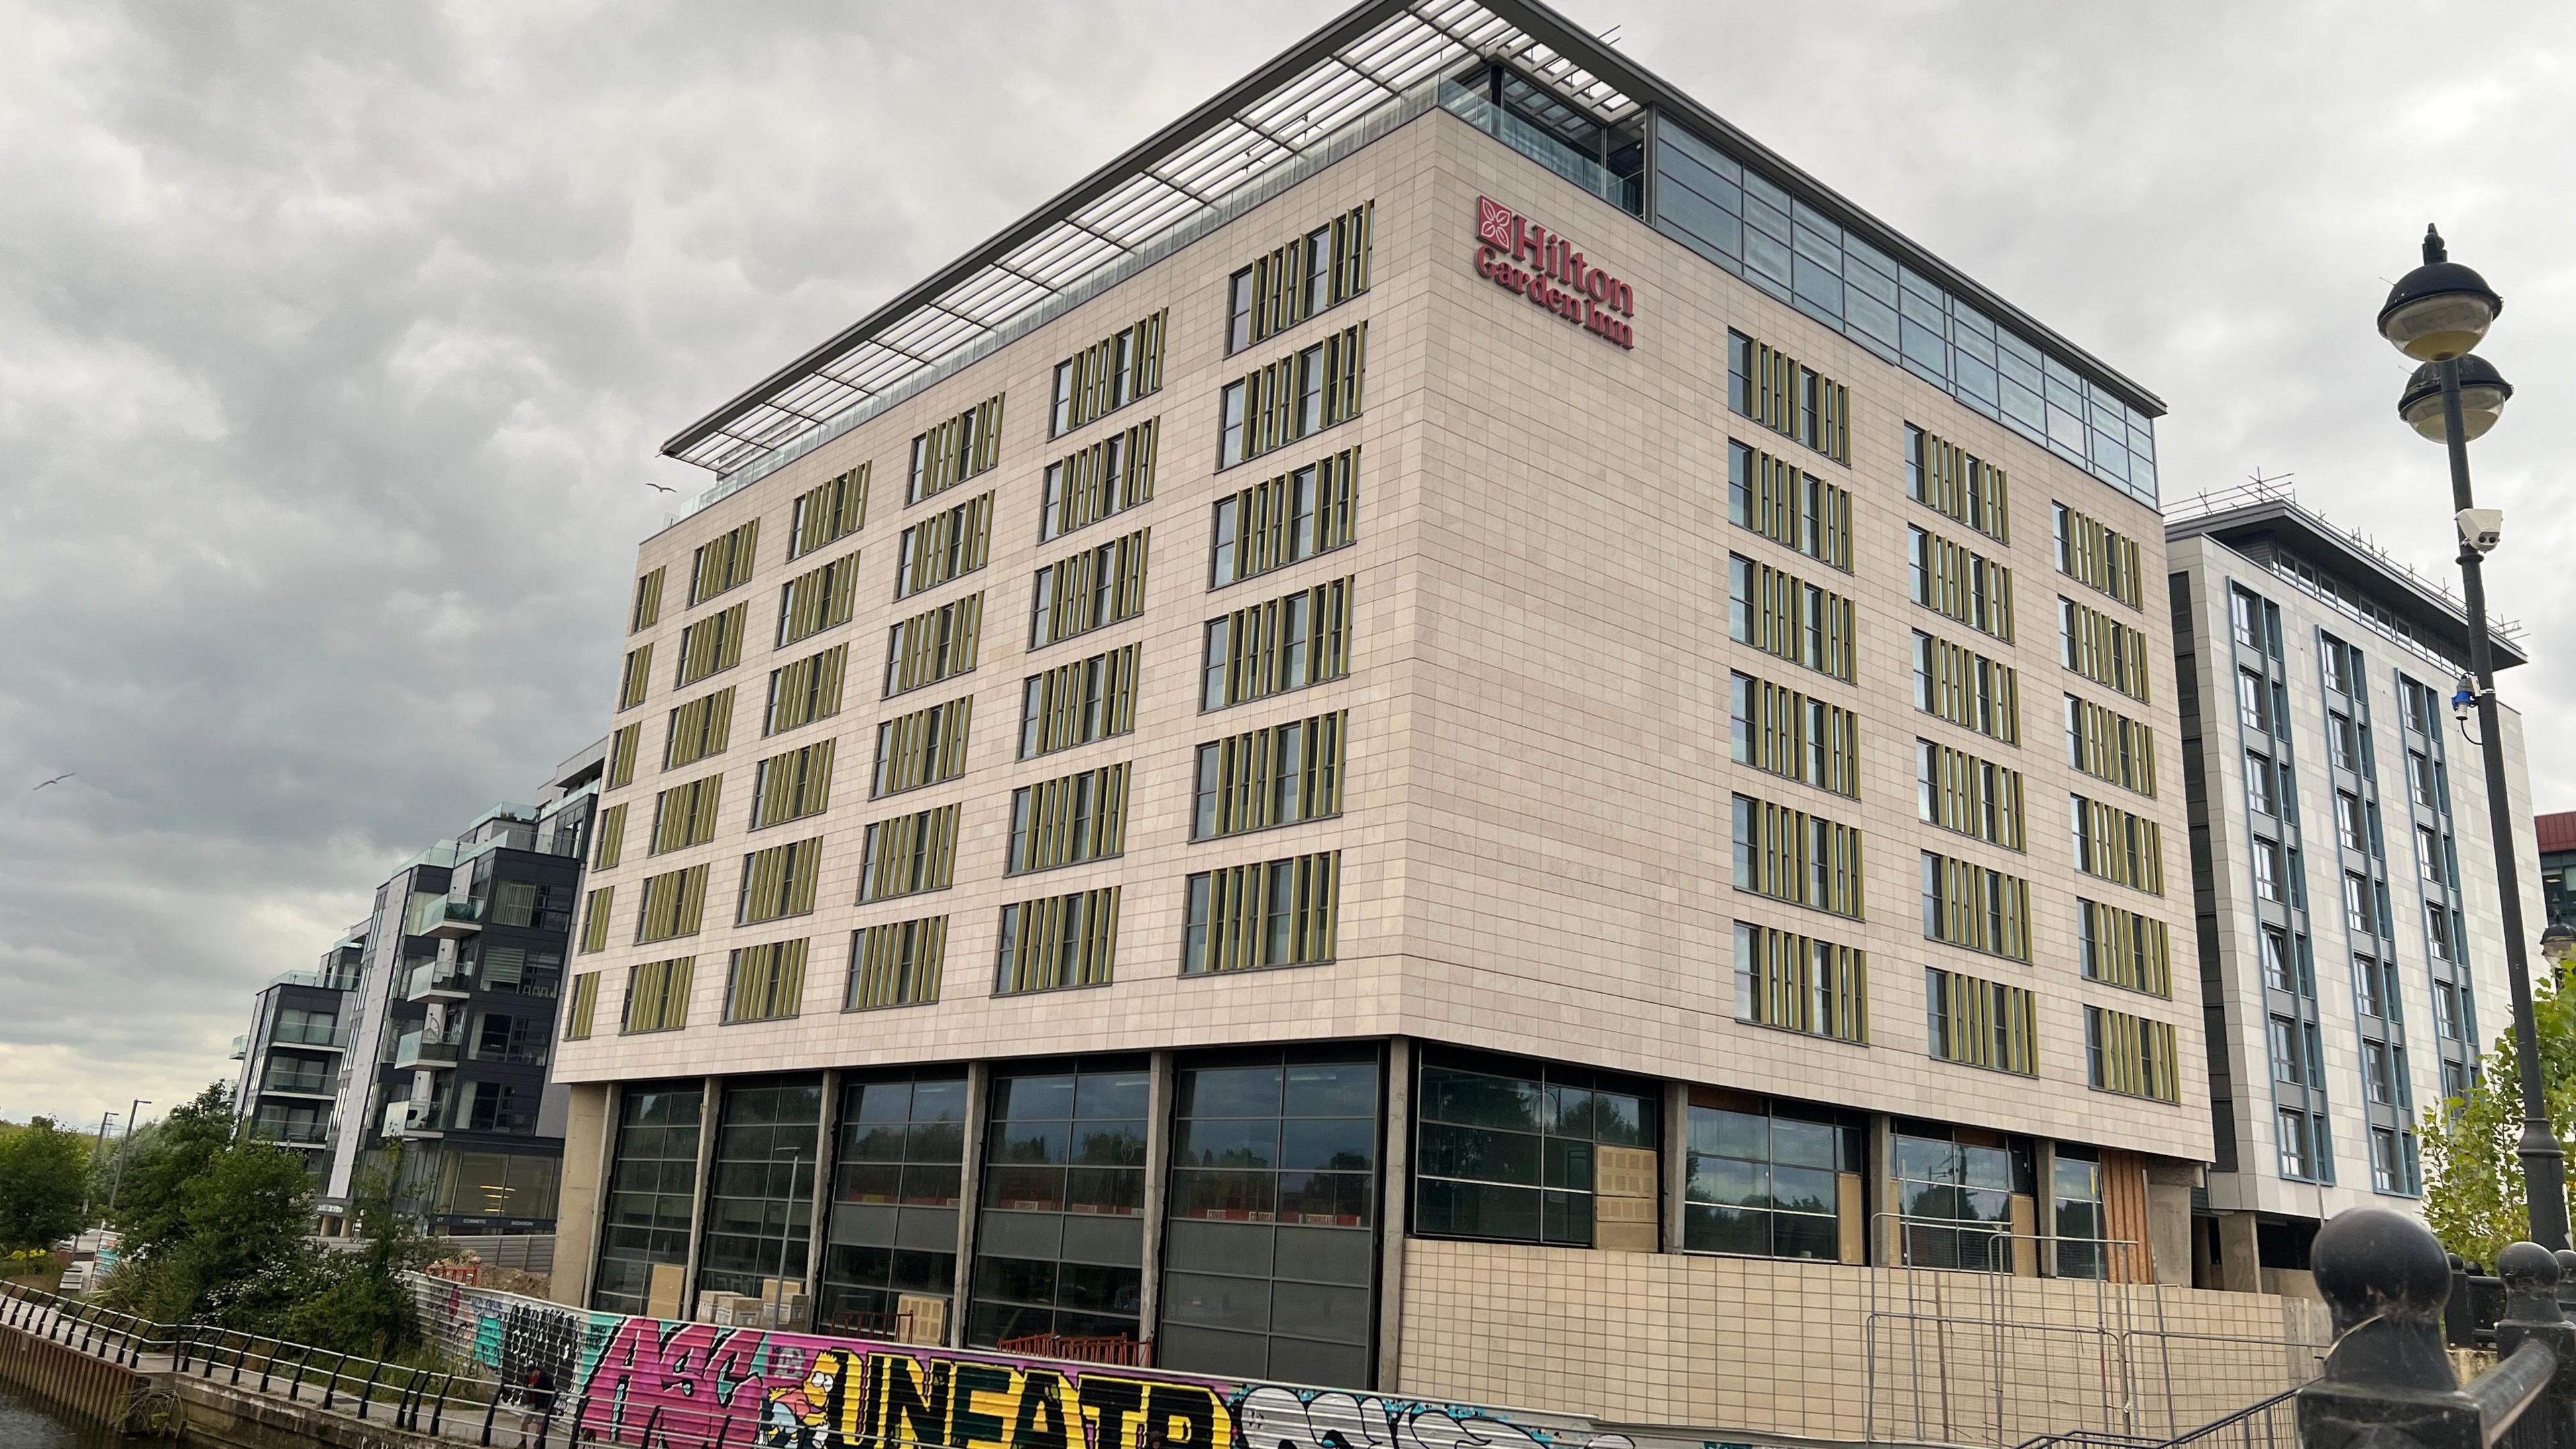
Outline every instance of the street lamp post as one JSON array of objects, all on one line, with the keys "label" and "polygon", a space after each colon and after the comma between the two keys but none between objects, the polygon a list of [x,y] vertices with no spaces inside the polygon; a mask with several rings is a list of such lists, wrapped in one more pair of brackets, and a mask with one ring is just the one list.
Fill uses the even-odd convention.
[{"label": "street lamp post", "polygon": [[2469,633],[2470,678],[2454,698],[2455,708],[2476,707],[2505,941],[2524,1121],[2520,1142],[2531,1240],[2560,1251],[2570,1246],[2564,1158],[2546,1112],[2514,841],[2482,576],[2482,557],[2498,541],[2500,517],[2474,508],[2466,445],[2492,427],[2513,390],[2494,367],[2471,353],[2501,309],[2502,300],[2473,269],[2449,261],[2439,233],[2429,225],[2423,244],[2424,263],[2396,283],[2378,317],[2379,330],[2390,343],[2420,364],[2400,397],[2399,414],[2416,432],[2447,447]]},{"label": "street lamp post", "polygon": [[135,1124],[141,1106],[150,1104],[148,1099],[134,1099],[127,1116],[111,1183],[111,1191],[107,1206],[108,1212],[112,1215],[121,1186],[122,1173]]},{"label": "street lamp post", "polygon": [[797,1200],[796,1184],[800,1163],[801,1147],[790,1145],[773,1149],[773,1156],[794,1154],[789,1158],[790,1177],[787,1200],[782,1213],[782,1233],[775,1281],[778,1285],[777,1296],[771,1305],[771,1316],[776,1320],[771,1326],[785,1328],[786,1266],[789,1243],[792,1236],[793,1213]]}]

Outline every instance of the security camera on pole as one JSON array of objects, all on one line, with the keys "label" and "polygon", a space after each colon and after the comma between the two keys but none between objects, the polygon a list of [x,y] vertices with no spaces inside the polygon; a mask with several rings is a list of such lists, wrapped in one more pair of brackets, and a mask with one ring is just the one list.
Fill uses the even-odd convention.
[{"label": "security camera on pole", "polygon": [[2524,1121],[2520,1142],[2531,1240],[2554,1251],[2570,1247],[2564,1157],[2545,1108],[2521,899],[2482,577],[2482,561],[2502,541],[2502,511],[2474,506],[2466,446],[2493,427],[2514,390],[2495,368],[2472,352],[2500,312],[2502,300],[2474,270],[2449,261],[2438,231],[2428,225],[2421,265],[2396,282],[2377,319],[2380,332],[2393,346],[2420,363],[2398,400],[2401,418],[2423,436],[2447,447],[2469,633],[2470,670],[2453,696],[2454,712],[2465,731],[2469,709],[2477,714],[2504,932]]}]

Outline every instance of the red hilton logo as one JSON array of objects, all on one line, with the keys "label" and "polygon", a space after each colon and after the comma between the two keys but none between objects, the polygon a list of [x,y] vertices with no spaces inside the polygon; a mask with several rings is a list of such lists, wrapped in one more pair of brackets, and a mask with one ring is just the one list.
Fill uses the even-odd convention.
[{"label": "red hilton logo", "polygon": [[1634,349],[1634,291],[1631,285],[1591,265],[1567,240],[1489,198],[1479,196],[1476,232],[1479,248],[1475,264],[1479,275],[1625,348]]}]

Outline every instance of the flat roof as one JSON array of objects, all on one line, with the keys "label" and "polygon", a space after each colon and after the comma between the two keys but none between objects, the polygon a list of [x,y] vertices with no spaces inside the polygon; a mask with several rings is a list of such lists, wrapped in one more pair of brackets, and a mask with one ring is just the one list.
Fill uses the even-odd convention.
[{"label": "flat roof", "polygon": [[2152,418],[2166,409],[2155,395],[1997,296],[1538,0],[1365,0],[968,252],[673,435],[661,453],[727,475],[759,462],[855,407],[904,391],[938,369],[968,360],[1039,310],[1064,301],[1279,170],[1316,154],[1365,116],[1472,60],[1507,62],[1596,118],[1612,124],[1655,108],[1735,151],[1798,199],[2044,347]]},{"label": "flat roof", "polygon": [[[2169,542],[2194,537],[2208,537],[2241,553],[2270,545],[2329,572],[2464,669],[2471,635],[2465,607],[2442,586],[2430,582],[2365,541],[2298,505],[2285,486],[2264,482],[2180,502],[2165,531]],[[2519,624],[2490,617],[2489,630],[2494,667],[2500,670],[2529,662],[2513,636]]]}]

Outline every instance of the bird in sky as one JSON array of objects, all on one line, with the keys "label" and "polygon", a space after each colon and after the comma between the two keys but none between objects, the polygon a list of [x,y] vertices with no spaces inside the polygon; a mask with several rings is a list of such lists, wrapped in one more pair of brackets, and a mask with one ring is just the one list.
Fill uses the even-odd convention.
[{"label": "bird in sky", "polygon": [[65,773],[42,782],[34,786],[32,791],[39,791],[47,787],[75,777],[77,772],[65,772]]},{"label": "bird in sky", "polygon": [[646,480],[646,486],[650,487],[662,492],[669,493],[677,491],[671,487]]}]

